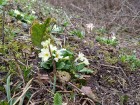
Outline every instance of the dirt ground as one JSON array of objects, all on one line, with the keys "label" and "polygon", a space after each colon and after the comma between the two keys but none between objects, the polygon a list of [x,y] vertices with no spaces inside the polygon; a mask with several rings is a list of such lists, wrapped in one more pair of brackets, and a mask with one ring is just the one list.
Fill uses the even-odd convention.
[{"label": "dirt ground", "polygon": [[[140,24],[139,26],[140,20],[140,0],[82,0],[47,0],[51,4],[56,8],[61,8],[65,11],[68,18],[73,26],[80,29],[84,29],[86,33],[84,40],[77,38],[72,38],[68,36],[67,41],[71,48],[76,49],[73,51],[78,53],[80,51],[84,53],[88,58],[92,69],[93,67],[94,73],[90,76],[86,76],[86,83],[85,83],[87,87],[91,87],[92,91],[99,99],[99,104],[97,101],[96,105],[140,105],[140,69],[134,71],[130,71],[130,68],[115,59],[120,56],[119,55],[121,49],[128,49],[123,52],[130,53],[135,50],[138,59],[140,56]],[[39,75],[45,76],[53,81],[52,77],[53,77],[51,73],[47,75],[47,72],[42,70],[38,63],[39,61],[36,54],[38,52],[33,52],[33,57],[29,58],[29,63],[32,63],[33,68],[34,78],[39,81],[34,81],[32,85],[33,89],[30,92],[34,94],[32,98],[33,103],[39,100],[43,102],[47,102],[47,105],[53,105],[53,96],[50,91],[53,85],[54,84],[45,79],[41,82]],[[116,37],[120,44],[116,47],[102,45],[98,43],[95,37],[99,35],[98,33],[93,31],[89,33],[86,29],[86,24],[90,24],[88,23],[92,23],[96,29],[105,28],[108,32],[105,34],[108,35],[115,33]],[[71,102],[67,104],[70,105],[74,105],[71,101],[71,97],[73,96],[69,93],[69,89],[73,91],[80,89],[78,82],[83,80],[72,81],[75,86],[78,84],[78,89],[74,87],[74,90],[72,85],[66,84],[66,86],[58,81],[56,88],[60,92],[64,93],[64,101]],[[75,97],[76,97],[75,101],[75,105],[85,105],[94,105],[91,100],[84,96],[83,96],[76,91],[77,93]],[[7,95],[0,91],[0,99],[4,99]],[[43,20],[38,11],[36,11],[41,18],[40,20]],[[14,81],[19,81],[15,76]],[[24,34],[28,34],[29,28]],[[18,28],[18,24],[15,20],[15,23]],[[40,75],[35,74],[39,71]],[[60,37],[64,38],[64,35],[60,36]],[[4,74],[0,74],[1,78]],[[21,35],[19,31],[19,37]],[[4,85],[2,82],[0,85]],[[41,105],[40,103],[35,105]],[[22,31],[23,29],[21,24]],[[84,99],[84,101],[81,100]],[[25,6],[20,6],[23,7]],[[84,103],[85,100],[85,104]]]},{"label": "dirt ground", "polygon": [[[69,13],[74,15],[71,19],[74,23],[79,24],[83,25],[88,23],[92,23],[97,27],[105,26],[111,33],[115,29],[116,34],[117,33],[118,33],[117,27],[119,26],[128,28],[128,32],[126,33],[121,33],[118,38],[121,40],[120,48],[122,48],[126,47],[132,50],[137,50],[137,54],[140,58],[139,51],[140,51],[139,46],[134,46],[134,42],[136,42],[139,40],[139,31],[140,25],[136,23],[140,20],[139,18],[136,18],[140,15],[138,12],[140,8],[139,3],[140,5],[140,1],[138,0],[123,2],[123,0],[110,0],[105,1],[103,0],[68,0],[49,0],[50,3],[55,6],[59,8],[61,7],[62,8],[68,12]],[[140,105],[140,70],[133,72],[133,73],[126,70],[122,69],[121,64],[114,66],[107,65],[102,63],[101,57],[98,58],[101,60],[97,61],[96,59],[91,59],[92,64],[96,69],[97,67],[97,73],[90,78],[89,78],[88,82],[88,86],[92,87],[93,90],[102,101],[102,105],[119,105],[120,102],[121,104],[122,105]],[[88,52],[84,50],[87,49],[90,53],[90,55],[95,55],[97,51],[102,49],[102,48],[95,44],[94,47],[89,46],[87,48],[83,46],[83,51],[87,54]],[[90,35],[87,35],[86,39],[84,39],[90,42],[94,41],[95,34],[94,33],[90,33]],[[116,56],[117,55],[117,51],[116,53],[114,49],[113,52]],[[128,101],[125,104],[125,100],[129,97]],[[78,14],[79,18],[75,18]],[[133,38],[136,39],[132,43]],[[102,55],[98,54],[95,56],[100,56]],[[126,5],[131,8],[126,8]],[[126,41],[128,38],[130,42]],[[121,9],[122,7],[123,11],[121,11],[120,7]],[[106,49],[102,50],[106,52]],[[136,16],[135,20],[133,15],[134,16]],[[133,36],[137,36],[138,38],[137,38]],[[127,15],[126,18],[124,15]],[[127,17],[128,15],[131,17]],[[80,42],[79,45],[81,45]],[[115,16],[117,17],[112,17]]]}]

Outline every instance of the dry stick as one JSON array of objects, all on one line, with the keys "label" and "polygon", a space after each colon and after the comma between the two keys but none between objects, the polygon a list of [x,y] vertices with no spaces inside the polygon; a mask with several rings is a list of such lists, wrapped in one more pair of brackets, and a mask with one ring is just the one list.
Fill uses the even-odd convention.
[{"label": "dry stick", "polygon": [[86,98],[82,98],[86,100],[82,103],[82,105],[86,105],[86,102],[89,101],[93,104],[91,105],[95,105],[94,101],[90,100],[92,99]]},{"label": "dry stick", "polygon": [[5,17],[5,7],[3,7],[3,11],[2,22],[2,45],[4,45],[5,39],[4,29]]},{"label": "dry stick", "polygon": [[[21,100],[21,99],[31,87],[31,85],[30,85],[33,79],[31,79],[26,85],[23,90],[22,93],[16,100],[13,104],[14,105],[16,105],[17,102]],[[19,103],[19,105],[20,105],[20,104]]]}]

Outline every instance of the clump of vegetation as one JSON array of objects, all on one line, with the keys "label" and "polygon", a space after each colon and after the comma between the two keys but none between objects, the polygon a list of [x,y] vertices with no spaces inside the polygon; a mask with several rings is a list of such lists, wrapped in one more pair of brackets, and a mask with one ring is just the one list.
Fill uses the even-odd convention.
[{"label": "clump of vegetation", "polygon": [[108,33],[108,31],[103,27],[100,28],[95,30],[96,34],[100,35],[98,36],[103,36],[103,35]]},{"label": "clump of vegetation", "polygon": [[9,13],[10,15],[21,21],[26,23],[31,24],[33,21],[34,20],[37,18],[36,16],[32,14],[28,14],[20,11],[18,10],[11,10]]},{"label": "clump of vegetation", "polygon": [[[53,62],[55,61],[56,68],[57,70],[61,70],[69,72],[75,74],[79,72],[80,73],[93,73],[93,70],[87,68],[85,67],[89,65],[89,61],[88,60],[83,53],[79,53],[78,57],[76,58],[74,58],[74,53],[66,49],[62,48],[58,48],[58,47],[54,45],[55,41],[51,32],[53,30],[56,23],[54,19],[52,18],[47,18],[45,22],[43,24],[35,23],[32,25],[31,32],[32,35],[31,38],[34,45],[40,47],[38,48],[42,48],[41,51],[41,53],[39,53],[39,57],[43,59],[42,60],[41,66],[46,69],[49,69],[53,67],[54,66]],[[48,40],[43,40],[46,39]]]},{"label": "clump of vegetation", "polygon": [[80,38],[84,38],[85,34],[85,32],[83,31],[78,30],[74,29],[76,30],[70,31],[70,35],[72,35],[76,36]]},{"label": "clump of vegetation", "polygon": [[75,74],[76,72],[85,73],[93,73],[93,71],[85,67],[89,65],[89,61],[88,60],[83,53],[79,53],[78,57],[76,58],[74,58],[74,54],[72,52],[62,48],[58,49],[57,47],[52,44],[51,45],[51,40],[49,39],[47,40],[42,42],[41,45],[44,47],[41,50],[40,54],[39,52],[39,57],[43,59],[42,60],[41,66],[45,68],[46,69],[50,69],[53,65],[53,60],[54,60],[56,64],[56,68],[57,70],[61,70],[74,73]]},{"label": "clump of vegetation", "polygon": [[119,43],[118,42],[115,36],[109,38],[103,37],[98,36],[97,38],[96,36],[96,39],[99,43],[107,45],[115,46]]},{"label": "clump of vegetation", "polygon": [[106,62],[112,65],[116,64],[118,62],[118,58],[116,57],[105,56],[105,62]]},{"label": "clump of vegetation", "polygon": [[120,56],[120,58],[121,62],[126,64],[129,65],[129,66],[131,70],[135,70],[139,68],[140,68],[140,59],[137,58],[136,55],[126,55],[124,54]]}]

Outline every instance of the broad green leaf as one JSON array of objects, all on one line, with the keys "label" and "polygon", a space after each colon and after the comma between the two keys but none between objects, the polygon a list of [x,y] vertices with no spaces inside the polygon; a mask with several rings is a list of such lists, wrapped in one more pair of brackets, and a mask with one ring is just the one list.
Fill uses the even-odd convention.
[{"label": "broad green leaf", "polygon": [[64,68],[63,69],[67,70],[71,68],[72,65],[70,64],[65,64]]},{"label": "broad green leaf", "polygon": [[0,0],[0,5],[6,5],[7,1],[8,0]]},{"label": "broad green leaf", "polygon": [[50,68],[46,62],[41,62],[41,67],[45,68],[46,69],[50,69]]},{"label": "broad green leaf", "polygon": [[76,70],[78,71],[82,70],[85,66],[85,64],[80,64],[76,66]]},{"label": "broad green leaf", "polygon": [[60,70],[64,68],[65,64],[64,62],[59,62],[55,65],[58,67],[56,68]]},{"label": "broad green leaf", "polygon": [[58,93],[57,92],[54,96],[54,104],[52,105],[62,105],[62,96]]},{"label": "broad green leaf", "polygon": [[86,68],[84,68],[79,71],[79,72],[83,73],[92,74],[93,72],[93,70]]},{"label": "broad green leaf", "polygon": [[45,32],[46,28],[44,24],[40,24],[37,22],[36,22],[32,25],[31,30],[31,35],[32,43],[36,46],[41,47],[41,43],[43,40],[43,35],[45,35]]},{"label": "broad green leaf", "polygon": [[52,26],[50,25],[54,23],[54,19],[52,18],[47,18],[45,22],[41,24],[39,22],[35,21],[32,26],[31,29],[31,35],[32,43],[36,46],[41,47],[41,42],[48,39],[49,38],[51,38],[53,40],[51,36],[50,31],[46,31]]}]

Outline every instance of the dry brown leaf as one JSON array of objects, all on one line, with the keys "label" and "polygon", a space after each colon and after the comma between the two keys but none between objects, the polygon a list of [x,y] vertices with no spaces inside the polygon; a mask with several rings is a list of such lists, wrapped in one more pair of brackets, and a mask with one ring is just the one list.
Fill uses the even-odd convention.
[{"label": "dry brown leaf", "polygon": [[93,100],[97,102],[99,102],[99,100],[97,96],[93,93],[91,87],[86,86],[82,86],[81,91],[82,92],[86,95]]},{"label": "dry brown leaf", "polygon": [[42,81],[48,81],[49,79],[48,74],[39,74],[36,78]]},{"label": "dry brown leaf", "polygon": [[60,81],[64,83],[64,82],[68,82],[71,78],[70,74],[68,72],[64,71],[57,71],[57,75]]}]

